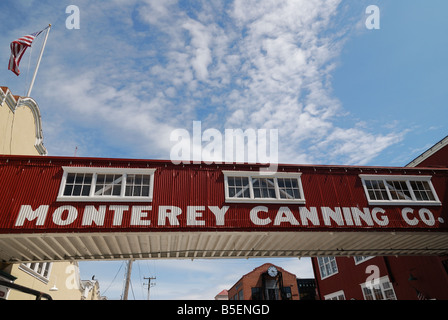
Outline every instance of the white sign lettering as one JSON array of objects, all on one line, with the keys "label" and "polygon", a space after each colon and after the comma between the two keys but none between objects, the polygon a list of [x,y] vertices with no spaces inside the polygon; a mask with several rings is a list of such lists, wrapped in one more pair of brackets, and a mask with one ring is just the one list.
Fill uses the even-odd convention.
[{"label": "white sign lettering", "polygon": [[[226,216],[230,209],[230,206],[188,206],[184,209],[177,206],[157,206],[154,213],[153,206],[102,205],[98,206],[90,205],[81,208],[70,205],[63,205],[51,210],[49,205],[42,205],[35,209],[30,205],[22,205],[14,225],[15,227],[46,226],[49,221],[58,226],[80,225],[84,227],[108,227],[131,226],[162,227],[167,226],[208,227],[221,226],[247,227],[249,223],[255,226],[281,226],[285,227],[298,226],[357,227],[389,227],[390,221],[394,221],[394,227],[398,226],[396,221],[401,221],[401,226],[434,226],[436,222],[445,223],[444,219],[435,217],[433,212],[426,208],[414,209],[406,207],[398,211],[389,212],[381,207],[368,208],[348,207],[313,207],[307,208],[303,206],[295,207],[283,206],[274,210],[262,205],[247,209],[246,213],[238,213],[238,221],[245,222],[243,224],[228,220]],[[109,225],[104,224],[108,221]]]}]

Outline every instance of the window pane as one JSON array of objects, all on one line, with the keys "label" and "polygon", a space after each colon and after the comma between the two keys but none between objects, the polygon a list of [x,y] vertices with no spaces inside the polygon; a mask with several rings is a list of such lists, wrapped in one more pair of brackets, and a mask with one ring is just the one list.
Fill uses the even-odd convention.
[{"label": "window pane", "polygon": [[238,198],[250,198],[249,182],[249,178],[247,177],[228,177],[228,182],[229,190],[228,188],[229,193],[229,197]]},{"label": "window pane", "polygon": [[115,196],[119,196],[121,192],[121,185],[114,185],[113,188],[113,195]]},{"label": "window pane", "polygon": [[107,186],[103,186],[103,188],[98,191],[102,192],[102,195],[112,195],[112,187],[109,185],[105,185]]},{"label": "window pane", "polygon": [[82,196],[88,196],[90,192],[90,185],[84,185],[82,191]]},{"label": "window pane", "polygon": [[65,186],[64,195],[65,196],[71,196],[72,194],[73,189],[73,185],[69,185],[69,184]]},{"label": "window pane", "polygon": [[103,174],[98,174],[97,177],[97,185],[100,184],[104,184],[105,179],[105,175]]},{"label": "window pane", "polygon": [[66,183],[74,184],[72,183],[74,183],[76,174],[74,173],[69,173],[67,176]]},{"label": "window pane", "polygon": [[150,175],[142,175],[128,174],[126,180],[126,187],[125,196],[136,197],[147,196],[145,197],[149,196],[150,186]]},{"label": "window pane", "polygon": [[81,184],[83,183],[84,175],[82,174],[76,174],[75,180],[75,184]]},{"label": "window pane", "polygon": [[435,201],[435,198],[430,187],[428,182],[426,181],[411,181],[411,186],[413,190],[417,200],[422,201]]},{"label": "window pane", "polygon": [[272,178],[258,178],[251,180],[253,181],[254,197],[257,198],[276,198],[275,193],[274,179]]},{"label": "window pane", "polygon": [[92,181],[92,178],[93,174],[85,174],[84,177],[84,185],[90,185]]},{"label": "window pane", "polygon": [[107,175],[101,174],[100,173],[97,177],[97,181],[95,189],[95,195],[98,196],[103,196],[101,195],[109,196],[113,195],[114,196],[120,196],[121,192],[122,175],[106,174]]},{"label": "window pane", "polygon": [[135,175],[129,174],[128,173],[126,180],[126,184],[129,185],[133,185],[135,180]]},{"label": "window pane", "polygon": [[373,297],[372,292],[369,288],[365,287],[363,289],[364,296],[366,301],[367,300],[373,300]]},{"label": "window pane", "polygon": [[412,200],[410,193],[410,192],[407,186],[406,181],[386,181],[390,193],[393,200]]},{"label": "window pane", "polygon": [[381,289],[379,288],[374,287],[373,289],[374,291],[375,300],[382,300],[384,299],[383,296]]},{"label": "window pane", "polygon": [[72,194],[74,196],[79,196],[81,195],[82,185],[80,185],[76,184],[74,187]]},{"label": "window pane", "polygon": [[321,271],[321,276],[324,277],[337,273],[338,271],[336,262],[335,257],[318,257],[318,261],[319,267]]},{"label": "window pane", "polygon": [[280,198],[283,199],[300,199],[300,195],[299,190],[298,183],[297,179],[285,178],[279,178],[277,179],[279,190]]},{"label": "window pane", "polygon": [[67,176],[65,189],[64,190],[64,196],[84,196],[89,194],[92,178],[92,174],[74,173],[69,173]]},{"label": "window pane", "polygon": [[396,297],[393,290],[387,290],[383,293],[385,294],[385,298],[388,300],[396,300]]},{"label": "window pane", "polygon": [[370,200],[389,200],[388,197],[386,189],[383,181],[381,180],[365,180],[365,184],[367,189]]},{"label": "window pane", "polygon": [[149,186],[150,184],[150,176],[148,175],[143,175],[143,185]]},{"label": "window pane", "polygon": [[46,263],[44,271],[42,275],[47,278],[48,278],[49,274],[49,270],[50,270],[51,263]]},{"label": "window pane", "polygon": [[105,175],[105,182],[106,184],[110,184],[114,181],[114,177],[116,176],[112,175]]}]

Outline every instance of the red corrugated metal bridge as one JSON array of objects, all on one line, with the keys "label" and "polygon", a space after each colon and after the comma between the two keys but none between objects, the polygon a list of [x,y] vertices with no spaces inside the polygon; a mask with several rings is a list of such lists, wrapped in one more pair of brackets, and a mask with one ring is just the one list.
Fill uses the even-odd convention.
[{"label": "red corrugated metal bridge", "polygon": [[243,164],[201,164],[175,165],[168,161],[114,159],[14,156],[0,156],[0,261],[13,262],[76,260],[184,258],[192,259],[209,258],[292,257],[330,255],[448,255],[448,169],[420,168],[279,165],[277,172],[269,175],[260,173],[259,165]]}]

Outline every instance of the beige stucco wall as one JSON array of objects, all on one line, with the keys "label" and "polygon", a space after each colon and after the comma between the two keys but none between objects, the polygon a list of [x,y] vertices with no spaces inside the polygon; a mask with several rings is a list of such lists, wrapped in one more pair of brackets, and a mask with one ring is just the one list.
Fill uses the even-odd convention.
[{"label": "beige stucco wall", "polygon": [[[81,281],[80,278],[79,268],[77,262],[60,262],[52,263],[48,277],[45,278],[38,275],[22,264],[13,264],[8,266],[6,271],[17,278],[13,283],[44,293],[49,294],[53,300],[99,300],[104,298],[100,296],[99,282],[93,280]],[[7,300],[35,300],[36,296],[12,289],[9,292]]]},{"label": "beige stucco wall", "polygon": [[9,107],[4,103],[0,109],[0,154],[29,155],[39,155],[38,150],[34,147],[36,139],[35,130],[34,117],[30,109],[24,106],[20,107],[13,113]]},{"label": "beige stucco wall", "polygon": [[[38,139],[42,139],[41,134],[41,122],[39,109],[35,101],[30,98],[23,99],[17,96],[13,96],[7,87],[0,87],[0,154],[21,155],[43,155],[47,152]],[[39,151],[35,146],[39,146],[41,150]]]},{"label": "beige stucco wall", "polygon": [[[48,279],[44,279],[33,274],[29,269],[18,264],[12,265],[10,274],[18,278],[14,282],[14,283],[48,294],[55,300],[81,300],[81,294],[78,275],[79,271],[76,264],[69,262],[60,262],[52,264]],[[8,300],[34,300],[37,298],[32,295],[23,293],[17,290],[11,290],[8,297]],[[56,291],[50,291],[50,289],[55,287],[59,290]]]}]

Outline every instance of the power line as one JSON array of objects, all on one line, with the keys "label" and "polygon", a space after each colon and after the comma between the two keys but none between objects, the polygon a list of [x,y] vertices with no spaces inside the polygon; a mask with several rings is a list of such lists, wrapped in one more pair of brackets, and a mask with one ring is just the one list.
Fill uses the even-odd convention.
[{"label": "power line", "polygon": [[147,300],[150,300],[150,288],[156,285],[154,284],[156,283],[151,283],[151,280],[156,280],[156,277],[149,277],[147,278],[145,277],[142,279],[147,280],[148,280],[148,285],[147,283],[148,289],[147,296]]},{"label": "power line", "polygon": [[120,267],[117,272],[113,279],[109,285],[102,294],[105,294],[107,291],[111,286],[115,280],[119,273],[122,267],[124,262],[123,261],[121,265],[120,266]]}]

